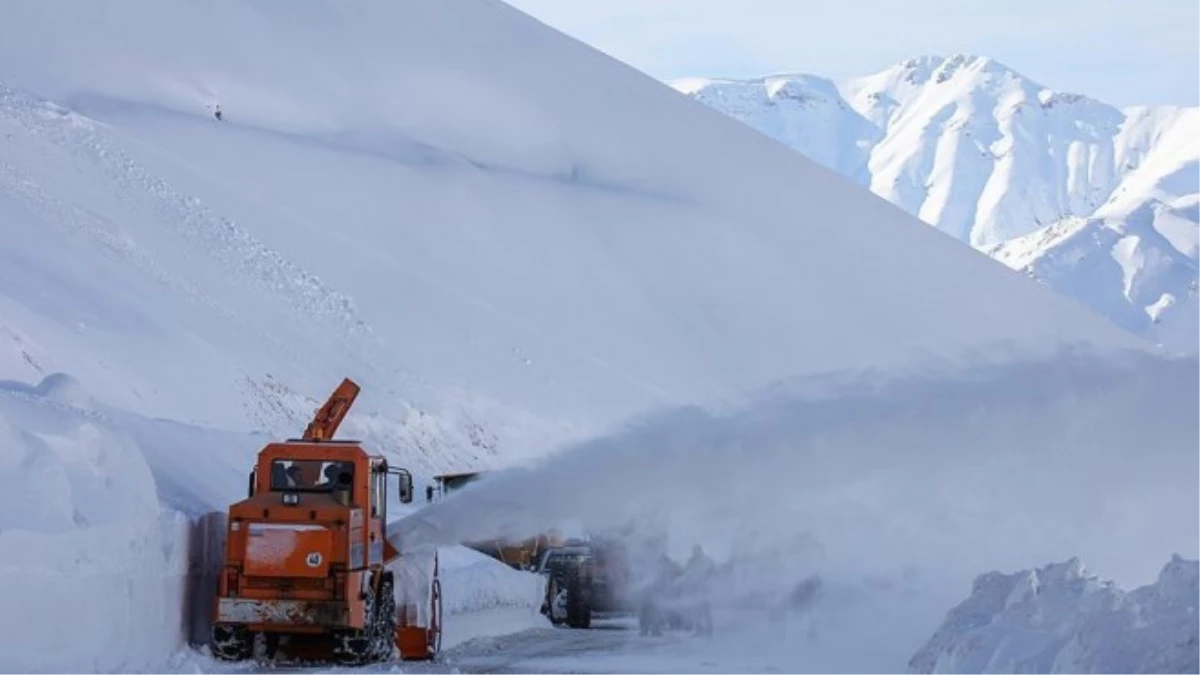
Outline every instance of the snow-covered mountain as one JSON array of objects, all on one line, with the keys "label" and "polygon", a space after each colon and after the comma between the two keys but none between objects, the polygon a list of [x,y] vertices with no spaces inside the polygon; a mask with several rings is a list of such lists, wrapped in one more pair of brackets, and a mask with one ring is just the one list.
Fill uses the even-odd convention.
[{"label": "snow-covered mountain", "polygon": [[1118,324],[1176,349],[1195,351],[1198,343],[1197,248],[1200,190],[1200,108],[1156,107],[1117,108],[1083,96],[1050,90],[992,59],[963,55],[912,59],[870,76],[840,80],[801,74],[781,74],[750,80],[683,79],[671,83],[680,91],[751,126],[853,180],[955,238],[981,250],[1095,310]]}]

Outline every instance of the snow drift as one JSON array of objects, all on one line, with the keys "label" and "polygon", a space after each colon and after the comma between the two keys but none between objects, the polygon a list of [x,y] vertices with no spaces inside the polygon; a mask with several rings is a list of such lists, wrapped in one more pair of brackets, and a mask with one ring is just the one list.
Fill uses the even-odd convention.
[{"label": "snow drift", "polygon": [[444,589],[444,609],[447,614],[455,614],[510,607],[538,609],[544,596],[544,578],[536,574],[516,570],[494,559],[471,549],[459,546],[441,549],[439,553],[439,564],[442,570],[442,585]]},{"label": "snow drift", "polygon": [[1128,592],[1087,572],[1078,559],[1009,574],[994,572],[976,578],[970,597],[951,610],[941,628],[909,663],[910,672],[998,673],[1002,672],[1075,673],[1115,672],[1136,673],[1194,673],[1200,671],[1200,619],[1198,613],[1198,562],[1174,556],[1161,572],[1155,582]]},{"label": "snow drift", "polygon": [[[1117,360],[1070,352],[1049,358],[970,368],[935,366],[905,373],[869,371],[787,382],[717,410],[689,408],[653,416],[621,433],[572,447],[530,468],[502,472],[397,524],[401,545],[530,532],[547,524],[577,518],[596,531],[625,532],[629,542],[659,546],[681,560],[699,542],[727,572],[704,598],[726,610],[760,607],[728,635],[724,650],[768,649],[774,666],[792,670],[895,672],[905,664],[981,569],[1034,567],[1043,561],[1081,556],[1123,583],[1138,584],[1152,579],[1162,559],[1178,551],[1194,557],[1197,547],[1197,406],[1196,360],[1168,360],[1132,354]],[[776,613],[804,618],[789,629],[794,649],[748,639],[764,632],[772,599],[800,596],[814,578],[821,592],[795,607],[779,606]]]}]

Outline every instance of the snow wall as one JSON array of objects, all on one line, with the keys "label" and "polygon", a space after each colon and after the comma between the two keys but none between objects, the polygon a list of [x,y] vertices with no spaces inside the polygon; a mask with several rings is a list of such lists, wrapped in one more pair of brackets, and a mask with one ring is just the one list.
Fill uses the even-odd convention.
[{"label": "snow wall", "polygon": [[[533,467],[500,473],[392,526],[399,546],[532,534],[555,522],[579,520],[595,531],[616,533],[648,557],[663,549],[681,561],[693,544],[701,544],[720,566],[722,578],[706,599],[740,616],[726,629],[727,648],[766,655],[791,670],[890,672],[902,671],[982,570],[1027,568],[1079,556],[1101,574],[1129,586],[1150,582],[1173,552],[1196,558],[1198,484],[1197,361],[1132,353],[1106,356],[1066,352],[1050,357],[993,365],[933,364],[904,373],[852,372],[784,383],[717,409],[686,408],[651,416],[616,434],[565,450]],[[790,613],[804,619],[781,624],[775,618]]]},{"label": "snow wall", "polygon": [[[222,432],[132,415],[95,403],[73,377],[52,374],[37,385],[0,381],[0,588],[1,672],[156,672],[196,659],[180,649],[207,643],[209,607],[223,543],[225,506],[244,496],[246,472],[264,439],[254,435]],[[534,617],[544,588],[541,577],[512,569],[474,551],[458,546],[438,550],[446,615],[519,608]],[[421,576],[429,561],[410,555]]]},{"label": "snow wall", "polygon": [[72,379],[53,375],[36,387],[0,382],[0,598],[0,624],[5,636],[0,649],[0,671],[15,672],[139,671],[161,669],[182,642],[189,521],[183,514],[160,507],[153,474],[133,438],[113,429]]}]

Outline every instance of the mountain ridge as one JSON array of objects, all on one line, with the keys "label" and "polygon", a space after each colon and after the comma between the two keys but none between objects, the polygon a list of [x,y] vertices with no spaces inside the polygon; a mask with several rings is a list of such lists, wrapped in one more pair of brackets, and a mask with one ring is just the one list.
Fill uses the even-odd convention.
[{"label": "mountain ridge", "polygon": [[1113,248],[1119,241],[1099,231],[1148,211],[1156,213],[1147,227],[1162,236],[1138,238],[1141,247],[1153,246],[1154,267],[1131,272],[1159,286],[1154,293],[1130,293],[1128,283],[1089,287],[1081,283],[1050,285],[1121,326],[1177,350],[1196,351],[1200,330],[1195,328],[1198,224],[1194,206],[1200,198],[1200,154],[1193,139],[1200,134],[1200,107],[1172,106],[1114,107],[1085,95],[1049,89],[993,58],[969,54],[915,57],[862,77],[835,79],[793,71],[747,79],[685,78],[669,82],[679,92],[740,121],[850,179],[947,234],[1006,263],[1026,261],[1016,269],[1042,281],[1092,274],[1086,270],[1061,269],[1069,257],[1051,247],[1029,251],[1030,238],[1053,244],[1061,241],[1049,234],[1073,219],[1084,219],[1090,238],[1109,243],[1093,246],[1094,257],[1114,257],[1106,276],[1131,274]]}]

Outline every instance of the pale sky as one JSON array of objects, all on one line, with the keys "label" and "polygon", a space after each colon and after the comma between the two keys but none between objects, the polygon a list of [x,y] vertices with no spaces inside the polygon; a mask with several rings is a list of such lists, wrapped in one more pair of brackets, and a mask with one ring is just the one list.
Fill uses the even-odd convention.
[{"label": "pale sky", "polygon": [[505,0],[512,5],[546,23],[659,79],[698,75],[740,77],[795,71],[834,77],[864,75],[917,55],[963,52],[992,57],[1046,87],[1093,97],[1115,105],[1200,103],[1200,2],[1194,0],[571,0]]}]

